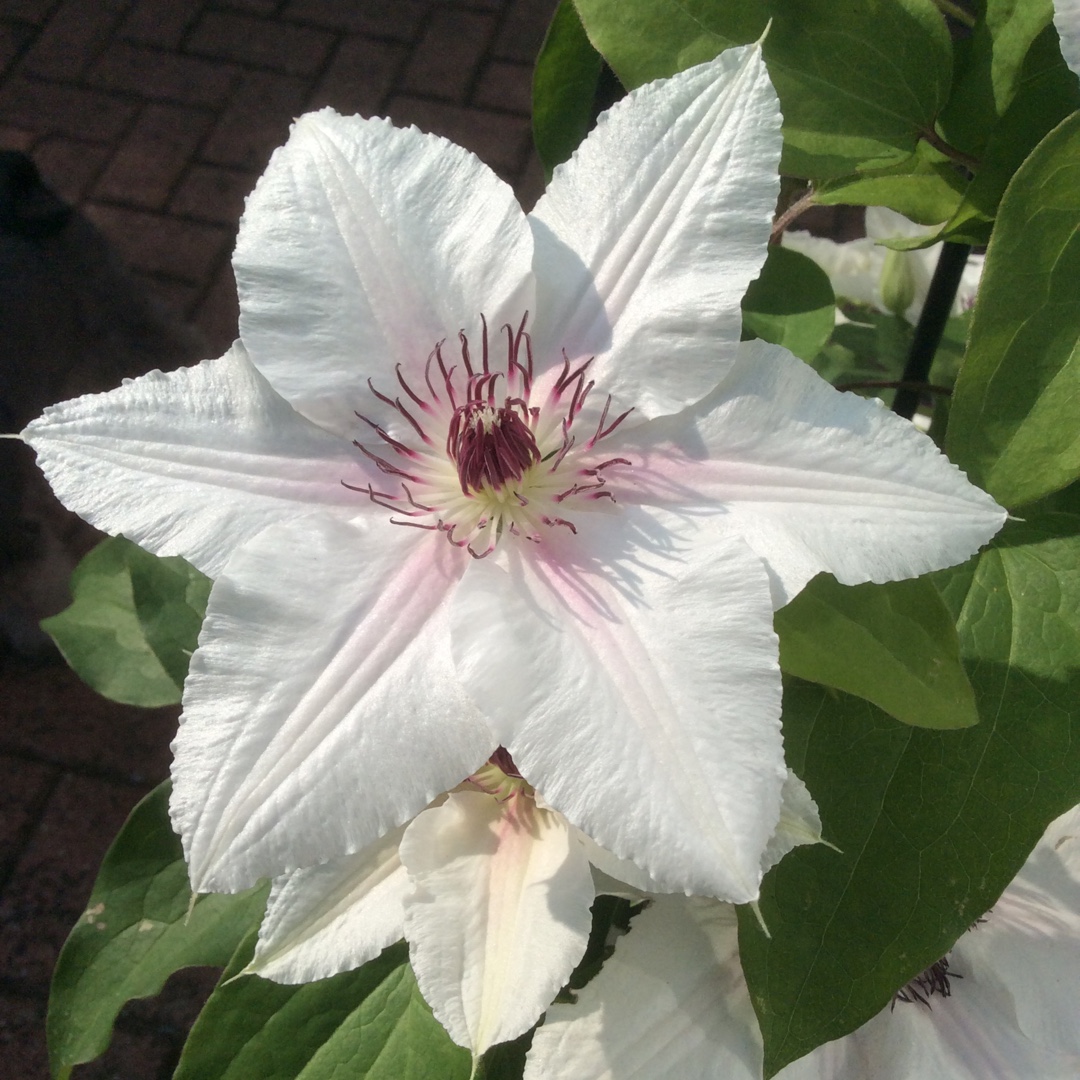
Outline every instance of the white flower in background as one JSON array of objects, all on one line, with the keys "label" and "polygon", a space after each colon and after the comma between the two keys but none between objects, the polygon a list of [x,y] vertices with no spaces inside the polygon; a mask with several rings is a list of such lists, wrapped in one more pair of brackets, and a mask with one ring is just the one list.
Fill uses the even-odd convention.
[{"label": "white flower in background", "polygon": [[1066,62],[1072,71],[1080,74],[1080,0],[1054,0],[1054,21],[1060,40],[1061,51]]},{"label": "white flower in background", "polygon": [[[591,924],[591,906],[597,891],[640,895],[656,886],[633,864],[611,856],[544,803],[518,773],[510,756],[500,749],[479,772],[413,820],[357,854],[293,872],[275,880],[249,972],[284,983],[306,983],[361,966],[404,935],[410,942],[410,958],[422,992],[453,1039],[479,1057],[492,1044],[512,1039],[530,1028],[568,980],[586,950]],[[762,860],[765,871],[795,845],[820,842],[820,819],[805,786],[790,772],[784,784],[781,823]]]},{"label": "white flower in background", "polygon": [[[907,985],[894,1002],[856,1032],[821,1047],[777,1073],[778,1080],[1074,1080],[1080,1073],[1080,1031],[1075,1010],[1080,993],[1080,806],[1053,822],[1012,884],[982,921],[961,937],[947,958]],[[739,963],[734,908],[704,898],[660,897],[637,918],[599,974],[579,993],[576,1005],[553,1005],[533,1041],[524,1080],[761,1080],[762,1059],[760,1036]]]},{"label": "white flower in background", "polygon": [[[782,236],[782,244],[811,258],[828,274],[837,297],[873,306],[883,312],[901,314],[914,325],[921,313],[942,245],[909,251],[895,251],[881,245],[881,240],[916,237],[933,232],[934,228],[917,225],[902,215],[885,207],[868,207],[865,218],[867,236],[842,243],[814,236],[803,230],[786,231]],[[952,309],[952,315],[960,315],[973,305],[983,266],[983,255],[971,255],[964,270]],[[837,319],[844,319],[838,310]]]},{"label": "white flower in background", "polygon": [[216,579],[184,694],[170,805],[196,891],[229,891],[367,849],[504,748],[550,806],[616,856],[633,860],[663,889],[752,901],[782,801],[781,688],[771,614],[822,570],[847,583],[908,577],[964,560],[999,529],[1005,514],[907,423],[856,397],[837,393],[785,350],[757,341],[740,344],[740,299],[765,258],[778,182],[781,114],[758,49],[748,46],[633,92],[603,117],[527,219],[506,186],[473,156],[445,140],[326,110],[300,118],[248,201],[235,252],[242,340],[224,358],[52,407],[24,433],[61,500],[106,531],[123,533],[158,554],[181,554]]}]

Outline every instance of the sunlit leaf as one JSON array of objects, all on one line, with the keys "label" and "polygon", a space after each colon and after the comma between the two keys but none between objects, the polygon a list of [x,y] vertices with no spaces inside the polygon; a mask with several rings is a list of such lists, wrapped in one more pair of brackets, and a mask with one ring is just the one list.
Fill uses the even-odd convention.
[{"label": "sunlit leaf", "polygon": [[48,1043],[53,1074],[98,1057],[108,1047],[117,1013],[128,1000],[157,994],[169,976],[180,968],[199,965],[225,966],[245,934],[261,920],[267,890],[260,887],[238,895],[205,895],[193,905],[179,838],[173,833],[168,816],[169,785],[163,784],[143,799],[131,814],[106,855],[86,909],[65,943],[54,973],[48,1016]]},{"label": "sunlit leaf", "polygon": [[960,659],[957,636],[953,620],[933,585],[923,578],[878,585],[843,586],[827,575],[820,575],[788,606],[776,613],[776,626],[780,639],[780,664],[785,672],[865,698],[904,723],[920,727],[944,729],[967,727],[979,721],[973,693]]},{"label": "sunlit leaf", "polygon": [[740,953],[764,1037],[767,1076],[821,1043],[854,1030],[887,1004],[896,989],[945,953],[970,924],[985,913],[1018,870],[1048,822],[1080,799],[1080,516],[1050,514],[1008,525],[993,547],[962,567],[934,576],[957,620],[960,643],[982,722],[964,731],[936,732],[904,727],[865,701],[796,680],[786,683],[784,703],[785,751],[789,765],[804,779],[820,808],[825,838],[841,850],[806,846],[789,854],[765,879],[760,907],[772,936],[765,939],[753,914],[740,909]]},{"label": "sunlit leaf", "polygon": [[939,119],[945,138],[959,150],[977,157],[983,154],[988,137],[1014,100],[1023,78],[1023,66],[1031,45],[1050,23],[1053,13],[1053,0],[985,0],[984,9],[977,21],[971,35],[957,51],[957,72],[949,102]]},{"label": "sunlit leaf", "polygon": [[799,252],[773,245],[758,278],[750,284],[742,303],[744,337],[748,334],[785,347],[804,360],[812,360],[828,340],[835,322],[835,297],[827,274],[812,260]]},{"label": "sunlit leaf", "polygon": [[84,557],[72,575],[73,603],[66,610],[42,623],[69,664],[85,682],[106,697],[119,702],[150,707],[178,703],[191,654],[195,647],[212,582],[180,557],[157,558],[121,536],[105,540]]},{"label": "sunlit leaf", "polygon": [[987,140],[976,174],[968,187],[961,205],[942,231],[941,238],[976,244],[986,244],[1001,200],[1011,179],[1040,141],[1061,121],[1080,107],[1080,84],[1061,58],[1055,30],[1048,26],[1037,38],[1026,56],[1015,97]]},{"label": "sunlit leaf", "polygon": [[1080,168],[1080,115],[1073,115],[1050,134],[1017,173],[1002,202],[973,317],[968,352],[956,386],[947,438],[950,457],[1007,507],[1029,502],[1069,483],[1080,474],[1080,425],[1077,421],[1080,398]]},{"label": "sunlit leaf", "polygon": [[603,66],[603,59],[588,40],[572,0],[561,0],[550,24],[534,68],[532,102],[532,120],[534,141],[549,178],[553,167],[568,159],[587,133],[593,121],[594,102]]},{"label": "sunlit leaf", "polygon": [[418,992],[404,941],[389,948],[376,959],[354,971],[303,985],[282,985],[251,975],[240,975],[254,951],[254,933],[240,947],[192,1029],[173,1080],[395,1080],[468,1080],[471,1066],[469,1052],[453,1044]]},{"label": "sunlit leaf", "polygon": [[768,15],[759,0],[725,0],[724,4],[710,0],[574,0],[591,42],[607,60],[626,87],[631,89],[656,78],[666,77],[693,65],[712,59],[727,48],[757,40],[765,30]]},{"label": "sunlit leaf", "polygon": [[823,181],[815,187],[814,202],[823,205],[847,205],[886,206],[923,225],[937,225],[949,219],[956,212],[968,182],[955,166],[929,147],[926,142],[920,142],[914,154],[902,163],[885,169],[867,171]]},{"label": "sunlit leaf", "polygon": [[949,35],[941,14],[930,0],[871,0],[842,4],[832,0],[774,0],[770,7],[774,19],[765,43],[765,56],[784,111],[784,147],[781,172],[813,179],[824,179],[901,164],[913,154],[923,131],[932,127],[937,114],[947,98],[952,78],[952,56]]}]

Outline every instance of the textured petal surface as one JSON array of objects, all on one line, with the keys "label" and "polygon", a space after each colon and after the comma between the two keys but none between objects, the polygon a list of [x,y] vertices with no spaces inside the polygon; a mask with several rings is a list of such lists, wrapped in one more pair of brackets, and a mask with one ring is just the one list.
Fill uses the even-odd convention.
[{"label": "textured petal surface", "polygon": [[624,443],[612,436],[609,451],[634,458],[639,467],[621,471],[612,487],[621,503],[633,500],[721,511],[710,518],[710,527],[739,534],[769,566],[777,607],[787,602],[818,572],[829,571],[845,584],[911,577],[963,561],[998,532],[1006,513],[937,450],[931,440],[875,402],[837,392],[786,350],[760,341],[745,342],[736,368],[705,401],[675,417],[662,419],[629,432]]},{"label": "textured petal surface", "polygon": [[1011,996],[1020,1028],[1033,1041],[1050,1050],[1076,1055],[1080,1064],[1080,1027],[1077,1023],[1077,1002],[1080,998],[1080,809],[1075,809],[1057,820],[1031,855],[1022,870],[982,922],[957,943],[957,962],[969,965],[980,979],[993,983]]},{"label": "textured petal surface", "polygon": [[1054,22],[1059,35],[1062,54],[1067,64],[1075,73],[1080,74],[1080,0],[1054,0]]},{"label": "textured petal surface", "polygon": [[554,1004],[533,1040],[524,1080],[760,1080],[762,1055],[760,1039],[738,960],[735,910],[726,905],[681,897],[659,898],[633,920],[629,934],[618,941],[614,954],[595,978],[579,992],[576,1005]]},{"label": "textured petal surface", "polygon": [[1034,1044],[1019,1031],[1005,996],[966,973],[964,979],[954,982],[952,996],[946,999],[932,998],[932,1009],[920,1003],[898,1002],[895,1008],[887,1008],[850,1036],[820,1048],[776,1075],[778,1080],[916,1080],[1017,1080],[1028,1077],[1043,1080],[1076,1080],[1080,1059],[1050,1052]]},{"label": "textured petal surface", "polygon": [[528,797],[516,796],[502,803],[482,792],[452,793],[444,805],[425,812],[408,828],[400,854],[416,889],[405,900],[406,928],[412,962],[421,991],[453,1039],[479,1057],[491,1044],[512,1039],[532,1026],[566,981],[585,951],[591,924],[592,878],[582,845],[560,814],[538,808]]},{"label": "textured petal surface", "polygon": [[769,841],[762,859],[762,870],[767,871],[797,846],[822,842],[820,816],[817,807],[805,784],[789,769],[781,793],[782,802],[779,821],[776,829]]},{"label": "textured petal surface", "polygon": [[532,303],[532,237],[511,190],[472,154],[442,138],[393,127],[387,120],[344,117],[326,108],[298,119],[285,146],[277,150],[246,206],[233,259],[241,305],[240,330],[254,361],[279,391],[304,414],[337,431],[355,430],[354,411],[371,400],[366,380],[372,376],[383,391],[392,392],[396,362],[418,371],[439,339],[478,329],[481,312],[494,328],[507,319],[516,325]]},{"label": "textured petal surface", "polygon": [[671,413],[705,396],[732,362],[741,331],[741,298],[763,264],[778,191],[777,168],[781,146],[779,106],[757,46],[729,50],[713,61],[639,88],[604,114],[570,161],[556,170],[548,189],[529,218],[535,235],[538,301],[535,335],[537,358],[552,363],[566,350],[570,357],[596,355],[592,378],[624,408],[634,406],[637,418]]},{"label": "textured petal surface", "polygon": [[184,715],[174,746],[172,817],[183,842],[195,891],[235,891],[257,880],[362,850],[474,771],[494,749],[494,741],[454,679],[447,642],[446,597],[467,556],[439,538],[375,521],[367,532],[328,519],[310,518],[269,528],[239,551],[216,582],[184,692]]},{"label": "textured petal surface", "polygon": [[345,519],[367,511],[367,501],[342,486],[341,480],[359,481],[361,455],[345,441],[318,428],[294,411],[252,367],[239,341],[224,357],[166,374],[155,371],[107,393],[80,397],[48,408],[24,432],[55,492],[64,504],[107,533],[122,533],[158,555],[182,555],[204,572],[215,577],[234,549],[271,523],[320,509]]},{"label": "textured petal surface", "polygon": [[530,550],[531,559],[509,557],[503,567],[488,559],[471,567],[454,597],[452,616],[454,660],[465,687],[487,713],[499,740],[545,799],[611,853],[641,865],[665,891],[687,890],[744,901],[757,896],[761,855],[777,821],[784,770],[779,726],[780,688],[767,578],[762,564],[740,541],[716,536],[672,515],[638,513],[581,515],[577,536]]},{"label": "textured petal surface", "polygon": [[403,899],[410,883],[398,856],[398,847],[406,826],[400,826],[357,854],[293,872],[274,881],[253,958],[246,971],[281,983],[301,984],[360,967],[404,935]]}]

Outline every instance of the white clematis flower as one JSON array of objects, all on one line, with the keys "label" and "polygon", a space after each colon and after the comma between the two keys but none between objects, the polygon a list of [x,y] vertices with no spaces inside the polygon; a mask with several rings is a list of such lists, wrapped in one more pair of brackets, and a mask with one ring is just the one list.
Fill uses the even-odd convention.
[{"label": "white clematis flower", "polygon": [[551,806],[609,851],[638,864],[660,887],[747,901],[758,895],[761,856],[777,824],[784,776],[774,612],[822,570],[847,583],[908,577],[964,560],[999,529],[1005,514],[906,423],[855,397],[838,394],[786,351],[757,341],[740,345],[740,299],[765,257],[778,183],[780,112],[758,48],[748,46],[634,92],[607,113],[526,219],[506,186],[469,153],[441,139],[326,110],[300,118],[248,201],[235,253],[243,342],[221,359],[52,407],[24,433],[61,500],[106,531],[121,532],[159,554],[183,554],[216,580],[185,690],[171,807],[196,891],[226,891],[366,849],[505,747]]},{"label": "white clematis flower", "polygon": [[[896,251],[881,245],[882,240],[921,236],[935,230],[914,223],[902,215],[885,207],[868,207],[865,219],[867,236],[840,243],[799,230],[786,231],[782,236],[782,245],[810,257],[828,274],[837,297],[873,306],[884,313],[902,314],[911,324],[916,323],[923,308],[941,248],[941,244],[910,251]],[[959,316],[974,304],[983,264],[983,255],[971,255],[963,272],[951,313]],[[843,314],[838,310],[837,319],[842,320]]]},{"label": "white clematis flower", "polygon": [[[245,971],[284,983],[303,983],[362,966],[404,935],[409,940],[411,961],[423,994],[452,1038],[479,1058],[492,1044],[512,1039],[530,1028],[570,977],[585,952],[591,926],[591,906],[598,891],[641,898],[656,885],[633,864],[610,855],[544,803],[518,773],[510,756],[500,749],[479,772],[404,827],[393,830],[364,852],[286,874],[274,882],[253,960]],[[790,772],[785,782],[780,827],[767,848],[761,869],[767,869],[798,844],[820,842],[820,819],[805,786]]]},{"label": "white clematis flower", "polygon": [[[958,941],[951,954],[900,991],[892,1005],[851,1035],[825,1045],[781,1070],[776,1080],[1072,1080],[1080,1074],[1080,1032],[1076,1023],[1076,1001],[1080,991],[1080,806],[1053,822],[1019,874],[987,915]],[[599,974],[579,994],[575,1005],[553,1005],[533,1041],[524,1080],[760,1080],[763,1065],[760,1036],[739,963],[734,908],[702,898],[662,897],[637,918]]]},{"label": "white clematis flower", "polygon": [[1080,0],[1054,0],[1054,23],[1060,39],[1060,47],[1065,61],[1073,72],[1080,74]]}]

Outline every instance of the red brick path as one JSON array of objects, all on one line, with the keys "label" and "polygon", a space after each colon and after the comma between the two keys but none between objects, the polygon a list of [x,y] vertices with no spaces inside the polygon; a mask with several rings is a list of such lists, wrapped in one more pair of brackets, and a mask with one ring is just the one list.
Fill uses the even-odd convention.
[{"label": "red brick path", "polygon": [[[236,331],[236,300],[228,261],[244,197],[298,113],[327,104],[345,113],[381,114],[449,137],[472,149],[532,203],[543,181],[531,149],[528,115],[531,68],[555,0],[3,0],[0,4],[0,148],[29,151],[51,187],[83,211],[146,284],[201,330],[212,356],[224,351]],[[67,930],[81,912],[104,848],[134,802],[167,772],[174,713],[117,707],[97,697],[60,666],[35,667],[9,657],[0,662],[0,1080],[38,1080],[47,1076],[42,1024],[50,971]],[[156,1080],[170,1076],[188,1025],[213,977],[198,971],[174,977],[162,998],[128,1008],[106,1058],[76,1072],[76,1077]]]}]

